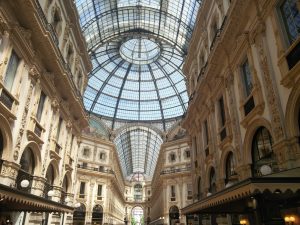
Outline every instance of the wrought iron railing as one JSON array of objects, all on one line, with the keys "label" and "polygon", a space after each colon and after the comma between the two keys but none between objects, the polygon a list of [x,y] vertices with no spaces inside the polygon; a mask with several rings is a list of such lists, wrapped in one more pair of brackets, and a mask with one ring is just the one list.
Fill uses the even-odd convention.
[{"label": "wrought iron railing", "polygon": [[29,193],[31,189],[33,180],[33,175],[32,175],[25,171],[21,169],[18,171],[18,175],[16,181],[16,185],[17,189],[22,191],[27,192]]},{"label": "wrought iron railing", "polygon": [[51,196],[48,195],[48,192],[53,189],[53,186],[50,184],[46,182],[44,185],[43,196],[45,198],[51,200]]},{"label": "wrought iron railing", "polygon": [[46,29],[50,34],[51,38],[55,44],[57,49],[58,55],[59,53],[59,58],[58,58],[60,62],[63,66],[66,71],[67,71],[68,77],[69,80],[77,95],[81,100],[82,98],[82,96],[80,92],[77,88],[74,82],[72,73],[68,63],[65,60],[59,48],[59,40],[57,36],[56,32],[51,23],[49,23],[38,0],[35,0],[37,9],[38,13],[38,14],[43,24]]},{"label": "wrought iron railing", "polygon": [[67,193],[63,191],[61,191],[61,194],[60,203],[64,204],[68,203],[66,202],[67,194]]},{"label": "wrought iron railing", "polygon": [[191,167],[189,166],[184,167],[171,169],[162,170],[160,174],[162,175],[164,174],[168,174],[177,173],[189,171],[191,170]]},{"label": "wrought iron railing", "polygon": [[254,162],[252,165],[253,176],[258,177],[267,175],[275,173],[280,172],[280,170],[276,161],[274,154],[270,154],[270,155],[263,158]]},{"label": "wrought iron railing", "polygon": [[114,174],[114,171],[111,169],[106,169],[98,167],[89,167],[85,165],[82,165],[78,164],[77,167],[79,168],[88,170],[93,171],[101,172],[103,173]]}]

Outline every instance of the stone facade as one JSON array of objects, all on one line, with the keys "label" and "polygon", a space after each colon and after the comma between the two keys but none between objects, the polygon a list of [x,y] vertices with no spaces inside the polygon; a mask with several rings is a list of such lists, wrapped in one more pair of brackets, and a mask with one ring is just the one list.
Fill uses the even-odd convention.
[{"label": "stone facade", "polygon": [[[76,180],[75,163],[80,142],[81,129],[88,125],[86,116],[81,99],[81,95],[86,84],[87,74],[91,69],[91,63],[87,53],[84,40],[81,33],[76,10],[73,1],[40,1],[30,0],[28,1],[3,1],[0,6],[0,121],[1,143],[0,153],[1,163],[0,181],[1,185],[9,186],[14,190],[24,190],[23,186],[29,186],[26,191],[33,196],[39,196],[50,200],[49,205],[53,202],[65,204],[67,206],[74,206],[74,184]],[[66,224],[72,224],[72,214],[59,214],[25,213],[0,213],[0,223],[8,218],[15,224],[40,224],[47,216],[50,225],[62,221]],[[81,81],[77,81],[79,76],[77,70],[80,71]],[[29,161],[32,165],[26,165]]]},{"label": "stone facade", "polygon": [[[297,168],[300,164],[299,154],[300,150],[298,139],[299,135],[299,96],[300,68],[299,57],[292,56],[293,51],[298,51],[300,38],[299,33],[294,40],[289,40],[289,31],[284,19],[283,5],[289,1],[243,1],[214,0],[204,1],[198,16],[197,24],[192,39],[188,56],[184,66],[184,71],[187,77],[190,97],[189,108],[183,123],[192,139],[192,176],[194,181],[194,203],[212,194],[212,186],[215,185],[213,192],[219,193],[234,183],[258,176],[297,177]],[[262,128],[268,133],[271,145],[269,155],[262,158],[266,167],[271,171],[264,173],[261,165],[256,167],[261,162],[257,161],[255,150],[255,139]],[[229,156],[232,157],[233,175],[228,170]],[[282,209],[281,214],[281,219],[288,213]],[[221,224],[231,224],[230,220],[226,221]],[[210,177],[213,169],[214,181]],[[295,7],[299,9],[299,3],[295,3]],[[285,174],[287,170],[295,172]]]}]

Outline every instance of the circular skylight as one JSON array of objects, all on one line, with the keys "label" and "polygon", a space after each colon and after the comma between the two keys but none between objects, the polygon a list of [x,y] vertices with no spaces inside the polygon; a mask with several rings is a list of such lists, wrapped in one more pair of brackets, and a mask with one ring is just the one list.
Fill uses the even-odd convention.
[{"label": "circular skylight", "polygon": [[158,44],[151,40],[142,38],[135,38],[128,40],[123,43],[120,48],[120,53],[122,58],[131,63],[136,64],[149,64],[153,62],[159,57],[160,53],[160,47]]},{"label": "circular skylight", "polygon": [[83,97],[86,110],[98,116],[104,121],[109,121],[105,124],[113,130],[121,123],[141,123],[162,124],[162,129],[167,131],[168,125],[181,118],[187,109],[188,99],[185,77],[182,72],[182,68],[195,23],[198,10],[202,2],[201,0],[178,1],[142,0],[120,0],[116,1],[92,0],[75,0],[80,18],[81,27],[87,43],[87,47],[93,64],[93,69],[89,75],[88,84]]}]

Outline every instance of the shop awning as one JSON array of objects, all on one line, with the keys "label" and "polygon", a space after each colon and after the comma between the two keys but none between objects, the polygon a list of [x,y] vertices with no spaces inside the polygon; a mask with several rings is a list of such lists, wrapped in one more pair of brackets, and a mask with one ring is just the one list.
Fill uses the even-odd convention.
[{"label": "shop awning", "polygon": [[[300,204],[299,200],[300,192],[300,177],[261,177],[257,178],[250,178],[235,184],[234,185],[223,190],[208,197],[202,199],[186,207],[181,209],[181,214],[208,213],[244,213],[248,210],[250,211],[253,206],[251,201],[252,197],[262,194],[264,195],[268,195],[268,197],[279,201],[289,199],[293,200],[295,198],[296,204]],[[291,203],[294,201],[290,201]]]},{"label": "shop awning", "polygon": [[74,208],[63,204],[46,199],[45,198],[28,193],[26,193],[16,189],[0,184],[0,211],[14,211],[37,212],[58,212],[73,213]]}]

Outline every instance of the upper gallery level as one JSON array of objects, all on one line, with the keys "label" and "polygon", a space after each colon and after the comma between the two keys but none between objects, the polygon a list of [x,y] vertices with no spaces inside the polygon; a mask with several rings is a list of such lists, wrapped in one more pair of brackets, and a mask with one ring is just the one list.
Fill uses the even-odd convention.
[{"label": "upper gallery level", "polygon": [[243,181],[256,179],[259,183],[264,179],[269,179],[269,184],[262,187],[273,192],[273,177],[280,177],[282,185],[280,191],[283,192],[294,185],[287,179],[296,177],[299,172],[300,152],[299,142],[300,130],[299,126],[300,76],[300,59],[299,55],[300,43],[300,13],[299,2],[284,0],[261,1],[239,0],[207,1],[203,2],[185,65],[184,70],[188,78],[188,86],[190,98],[188,110],[182,126],[188,129],[192,142],[192,162],[193,179],[197,181],[194,185],[194,200],[202,203],[204,198],[214,199],[214,194],[224,191],[233,195],[237,193],[241,194],[237,188],[235,193],[227,189]]},{"label": "upper gallery level", "polygon": [[[23,59],[31,70],[35,70],[40,74],[41,80],[45,80],[48,86],[56,87],[52,91],[51,95],[55,96],[56,101],[66,107],[72,108],[71,113],[71,117],[83,127],[87,125],[87,122],[81,96],[86,85],[87,81],[87,74],[92,68],[91,62],[87,53],[85,42],[80,30],[77,13],[73,1],[43,1],[33,0],[25,4],[20,1],[7,2],[2,5],[1,15],[2,19],[1,27],[2,31],[6,38],[11,40],[12,44],[15,44],[14,50],[18,59]],[[2,45],[2,49],[5,54],[2,55],[2,61],[7,61],[11,50],[6,42],[3,38]]]},{"label": "upper gallery level", "polygon": [[[73,84],[72,73],[67,71],[65,66],[69,66],[71,62],[65,62],[66,53],[60,55],[63,48],[59,48],[50,31],[51,24],[46,22],[38,1],[5,1],[0,4],[0,133],[0,182],[4,189],[9,190],[9,198],[13,195],[13,202],[23,201],[24,194],[31,197],[23,206],[32,210],[36,210],[31,206],[39,204],[44,209],[50,208],[55,212],[71,212],[73,204],[76,163],[82,127],[87,126],[87,121],[81,98]],[[86,52],[82,47],[82,54],[78,58],[83,78],[91,67]],[[72,42],[74,46],[84,45],[82,37],[78,34],[72,33],[72,38],[68,36],[66,46]],[[77,12],[65,4],[65,19],[74,24],[78,23],[76,18],[71,16]],[[84,82],[80,88],[84,88]],[[78,36],[76,40],[73,36]]]}]

